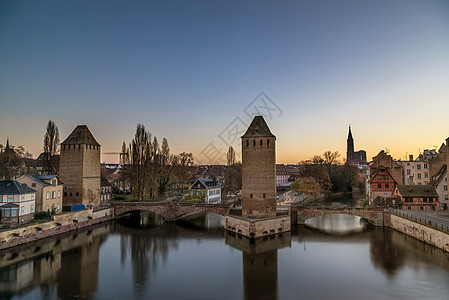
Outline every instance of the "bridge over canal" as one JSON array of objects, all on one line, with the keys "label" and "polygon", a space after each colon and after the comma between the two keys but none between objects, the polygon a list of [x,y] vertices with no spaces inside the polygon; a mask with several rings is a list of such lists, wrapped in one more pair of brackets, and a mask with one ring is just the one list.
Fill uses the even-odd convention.
[{"label": "bridge over canal", "polygon": [[114,209],[114,216],[119,217],[133,211],[149,211],[162,216],[165,221],[174,221],[202,214],[209,212],[218,214],[223,216],[228,213],[232,204],[193,204],[185,203],[177,204],[169,202],[135,202],[113,201],[110,203]]},{"label": "bridge over canal", "polygon": [[292,224],[298,224],[300,225],[305,224],[306,219],[310,219],[318,216],[330,214],[345,214],[357,216],[367,220],[371,224],[375,226],[385,226],[384,215],[384,208],[364,207],[323,207],[301,206],[291,206],[291,214]]}]

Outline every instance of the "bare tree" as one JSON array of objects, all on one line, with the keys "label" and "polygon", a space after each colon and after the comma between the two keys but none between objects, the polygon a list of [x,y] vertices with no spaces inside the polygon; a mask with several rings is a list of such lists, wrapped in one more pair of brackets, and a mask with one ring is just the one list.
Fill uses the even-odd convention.
[{"label": "bare tree", "polygon": [[230,146],[227,153],[227,166],[233,166],[235,163],[235,151],[232,146]]},{"label": "bare tree", "polygon": [[227,153],[227,167],[225,173],[224,186],[224,190],[230,193],[231,192],[236,191],[241,189],[242,181],[241,165],[240,163],[236,163],[235,158],[235,152],[232,146],[230,146]]},{"label": "bare tree", "polygon": [[151,150],[152,146],[151,141],[151,134],[145,128],[143,124],[138,124],[137,127],[134,139],[131,142],[129,147],[130,169],[131,185],[134,195],[141,201],[143,200],[145,193],[145,187],[147,186],[148,176],[148,170],[151,157]]},{"label": "bare tree", "polygon": [[44,143],[43,150],[44,154],[43,161],[43,169],[44,173],[49,174],[56,174],[58,170],[57,161],[57,155],[59,152],[59,146],[60,142],[59,133],[58,129],[55,123],[51,120],[49,120],[44,138]]}]

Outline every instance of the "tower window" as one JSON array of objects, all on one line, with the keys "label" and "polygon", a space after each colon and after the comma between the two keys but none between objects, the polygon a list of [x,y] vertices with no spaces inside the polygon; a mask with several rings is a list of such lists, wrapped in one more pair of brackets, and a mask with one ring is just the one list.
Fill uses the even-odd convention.
[{"label": "tower window", "polygon": [[78,197],[79,196],[79,192],[76,192],[76,196]]},{"label": "tower window", "polygon": [[256,143],[254,139],[253,140],[253,145],[254,147]]},{"label": "tower window", "polygon": [[263,193],[263,198],[266,198],[266,195],[267,194]]},{"label": "tower window", "polygon": [[253,198],[253,194],[250,194],[250,198]]},{"label": "tower window", "polygon": [[249,140],[246,140],[246,146],[249,147]]},{"label": "tower window", "polygon": [[264,145],[263,144],[262,138],[260,141],[260,146]]},{"label": "tower window", "polygon": [[270,146],[270,141],[271,140],[267,139],[267,146]]}]

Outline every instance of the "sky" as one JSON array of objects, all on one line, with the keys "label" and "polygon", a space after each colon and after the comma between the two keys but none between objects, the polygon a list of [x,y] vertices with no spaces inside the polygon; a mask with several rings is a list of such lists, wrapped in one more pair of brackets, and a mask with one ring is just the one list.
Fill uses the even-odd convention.
[{"label": "sky", "polygon": [[[407,154],[417,154],[424,149],[438,148],[449,135],[449,1],[382,0],[376,1],[263,1],[136,1],[97,0],[61,1],[0,1],[0,143],[5,144],[8,137],[12,145],[22,145],[36,157],[42,150],[46,124],[50,118],[57,124],[62,142],[79,123],[87,125],[106,153],[120,152],[123,141],[130,142],[140,122],[160,141],[167,137],[171,153],[192,152],[197,163],[223,163],[229,145],[239,149],[239,138],[253,115],[263,115],[277,140],[277,163],[296,163],[328,150],[341,152],[341,158],[346,157],[346,138],[351,124],[356,150],[366,150],[369,160],[381,150],[387,150],[396,159],[405,159]],[[102,154],[101,162],[118,162],[118,154]]]}]

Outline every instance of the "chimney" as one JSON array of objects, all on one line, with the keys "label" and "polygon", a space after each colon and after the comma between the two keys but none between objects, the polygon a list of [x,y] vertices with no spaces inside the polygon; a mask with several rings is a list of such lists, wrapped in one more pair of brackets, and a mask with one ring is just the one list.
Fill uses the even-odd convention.
[{"label": "chimney", "polygon": [[413,155],[409,155],[409,160],[412,161],[413,161]]}]

